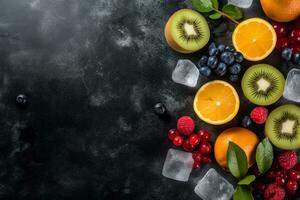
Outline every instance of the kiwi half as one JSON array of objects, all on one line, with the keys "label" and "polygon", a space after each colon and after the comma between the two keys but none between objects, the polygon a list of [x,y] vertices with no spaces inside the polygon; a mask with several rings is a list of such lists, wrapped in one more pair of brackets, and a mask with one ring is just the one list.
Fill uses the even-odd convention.
[{"label": "kiwi half", "polygon": [[175,12],[169,19],[165,27],[165,35],[167,42],[171,48],[179,52],[184,53],[191,53],[199,50],[205,46],[208,42],[210,37],[210,31],[206,19],[199,13],[193,10],[189,9],[182,9]]},{"label": "kiwi half", "polygon": [[260,105],[269,105],[274,103],[282,96],[284,89],[285,81],[284,77],[281,72],[272,66],[267,64],[258,64],[249,68],[245,73],[242,79],[242,89],[244,94],[248,100],[255,104]]},{"label": "kiwi half", "polygon": [[273,144],[279,148],[291,150],[295,149],[300,148],[300,109],[298,106],[291,104],[287,104],[277,108],[270,113],[266,122],[265,127],[265,134]]}]

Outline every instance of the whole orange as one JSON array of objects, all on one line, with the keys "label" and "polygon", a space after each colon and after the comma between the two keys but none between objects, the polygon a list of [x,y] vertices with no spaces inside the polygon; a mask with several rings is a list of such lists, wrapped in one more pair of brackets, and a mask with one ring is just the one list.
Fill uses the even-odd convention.
[{"label": "whole orange", "polygon": [[222,132],[217,138],[214,148],[215,158],[219,165],[224,168],[227,168],[227,152],[228,146],[230,141],[233,142],[243,149],[247,157],[249,167],[255,163],[255,153],[256,147],[259,142],[259,139],[256,134],[251,131],[247,129],[238,127],[233,127],[235,128],[230,128]]}]

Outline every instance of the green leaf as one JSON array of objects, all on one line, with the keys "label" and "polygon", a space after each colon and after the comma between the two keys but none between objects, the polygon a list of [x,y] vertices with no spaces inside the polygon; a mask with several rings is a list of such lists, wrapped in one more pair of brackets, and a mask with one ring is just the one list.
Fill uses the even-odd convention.
[{"label": "green leaf", "polygon": [[243,16],[242,12],[239,8],[235,6],[230,4],[226,4],[222,9],[222,11],[233,18],[233,19],[238,20],[242,18]]},{"label": "green leaf", "polygon": [[209,18],[212,19],[217,19],[221,18],[222,15],[216,12],[216,13],[209,15]]},{"label": "green leaf", "polygon": [[240,185],[248,185],[253,182],[256,178],[254,175],[249,175],[245,177],[237,183]]},{"label": "green leaf", "polygon": [[213,5],[213,8],[218,9],[219,5],[219,4],[218,0],[211,0]]},{"label": "green leaf", "polygon": [[271,144],[268,139],[269,138],[265,138],[262,142],[260,142],[256,149],[256,160],[258,168],[260,172],[261,173],[265,173],[272,166],[273,158],[273,148]]},{"label": "green leaf", "polygon": [[253,197],[250,189],[249,186],[237,186],[237,188],[236,188],[233,196],[233,200],[253,200]]},{"label": "green leaf", "polygon": [[192,4],[194,9],[198,10],[200,12],[209,12],[213,10],[213,4],[212,0],[191,0]]},{"label": "green leaf", "polygon": [[232,142],[229,142],[229,146],[227,152],[227,159],[228,167],[232,175],[239,179],[240,178],[244,177],[247,173],[248,169],[248,165],[247,158],[245,153],[239,146]]}]

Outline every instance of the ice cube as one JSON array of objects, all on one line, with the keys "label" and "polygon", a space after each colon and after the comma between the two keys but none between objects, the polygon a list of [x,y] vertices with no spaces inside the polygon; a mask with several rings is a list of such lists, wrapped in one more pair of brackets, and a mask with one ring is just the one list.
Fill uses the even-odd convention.
[{"label": "ice cube", "polygon": [[208,170],[208,171],[200,181],[199,181],[194,190],[197,195],[204,200],[230,200],[234,192],[234,190],[233,186],[218,173],[215,169],[212,168]]},{"label": "ice cube", "polygon": [[300,102],[300,69],[293,68],[295,69],[290,70],[287,76],[286,81],[285,87],[283,95],[286,99],[297,102]]},{"label": "ice cube", "polygon": [[172,80],[177,83],[185,85],[191,87],[195,87],[197,83],[199,75],[199,71],[195,64],[189,60],[187,59],[181,59],[179,60],[178,60],[177,64],[172,74]]},{"label": "ice cube", "polygon": [[241,8],[247,8],[251,7],[253,0],[228,0],[228,4],[231,4]]},{"label": "ice cube", "polygon": [[193,162],[192,154],[190,153],[174,149],[169,149],[167,155],[163,168],[162,173],[162,175],[168,178],[173,179],[178,181],[182,181],[187,182],[191,173],[194,161]]}]

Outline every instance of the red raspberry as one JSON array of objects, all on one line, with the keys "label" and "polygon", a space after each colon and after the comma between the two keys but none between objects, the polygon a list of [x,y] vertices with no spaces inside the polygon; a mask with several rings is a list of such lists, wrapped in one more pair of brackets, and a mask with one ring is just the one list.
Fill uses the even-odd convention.
[{"label": "red raspberry", "polygon": [[288,170],[292,169],[297,163],[298,162],[296,153],[293,151],[286,151],[282,152],[278,157],[278,160],[279,164],[283,169]]},{"label": "red raspberry", "polygon": [[281,186],[284,186],[285,182],[286,184],[286,179],[285,179],[281,177],[276,177],[275,180],[276,183]]},{"label": "red raspberry", "polygon": [[168,137],[172,142],[175,137],[180,135],[178,131],[176,129],[172,129],[168,131]]},{"label": "red raspberry", "polygon": [[269,185],[265,188],[264,195],[265,199],[270,200],[283,200],[285,196],[285,190],[281,187],[276,184],[277,183],[273,183]]},{"label": "red raspberry", "polygon": [[190,144],[188,139],[186,139],[185,141],[184,139],[182,146],[183,144],[183,149],[188,152],[192,152],[194,150],[195,146],[191,144]]},{"label": "red raspberry", "polygon": [[201,152],[195,151],[192,153],[192,156],[194,160],[194,161],[201,162],[202,158],[201,154],[199,153]]},{"label": "red raspberry", "polygon": [[268,116],[268,110],[264,107],[257,107],[253,109],[250,114],[250,118],[257,124],[264,124]]},{"label": "red raspberry", "polygon": [[198,131],[198,136],[199,136],[201,141],[203,142],[207,142],[210,141],[211,135],[208,131],[201,129]]},{"label": "red raspberry", "polygon": [[179,136],[175,136],[173,140],[174,141],[172,141],[175,146],[181,146],[183,142],[183,138],[182,137],[178,135]]},{"label": "red raspberry", "polygon": [[184,116],[180,118],[179,118],[177,122],[177,130],[185,135],[189,135],[193,132],[195,128],[195,124],[192,118],[188,116]]},{"label": "red raspberry", "polygon": [[196,134],[191,134],[189,138],[189,143],[193,145],[198,145],[200,142],[200,137]]}]

